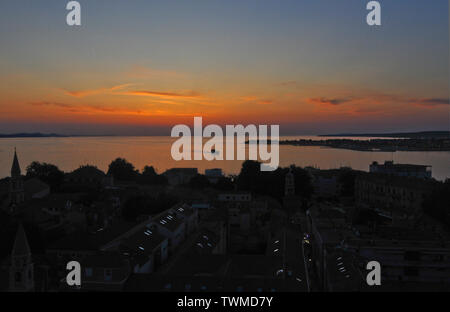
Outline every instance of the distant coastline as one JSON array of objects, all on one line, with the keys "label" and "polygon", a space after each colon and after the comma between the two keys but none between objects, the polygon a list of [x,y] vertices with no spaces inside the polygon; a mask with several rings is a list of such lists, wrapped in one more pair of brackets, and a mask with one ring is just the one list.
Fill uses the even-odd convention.
[{"label": "distant coastline", "polygon": [[[305,139],[283,140],[279,141],[279,145],[304,146],[315,146],[350,150],[370,152],[385,152],[408,151],[422,152],[433,151],[441,151],[446,152],[450,151],[450,132],[442,131],[430,131],[428,132],[402,133],[375,134],[343,134],[321,135],[317,137],[337,137],[333,139],[319,139],[321,140]],[[250,140],[245,143],[258,144],[258,140]],[[352,138],[365,137],[371,138],[368,140],[361,140]],[[263,144],[270,144],[270,140],[269,142]]]},{"label": "distant coastline", "polygon": [[377,137],[382,138],[380,137],[393,138],[404,138],[419,139],[442,138],[450,138],[450,131],[422,131],[420,132],[409,132],[401,133],[403,132],[389,133],[365,133],[359,134],[351,133],[335,134],[331,134],[317,135],[320,137]]},{"label": "distant coastline", "polygon": [[[353,133],[331,134],[322,134],[316,136],[318,137],[360,137],[383,138],[392,138],[415,139],[450,139],[450,131],[424,131],[420,132],[409,132],[401,133],[403,132],[389,133]],[[110,137],[133,136],[139,137],[144,136],[162,136],[160,135],[128,135],[106,134],[88,134],[84,135],[80,134],[66,134],[48,133],[32,132],[34,133],[20,132],[22,133],[0,134],[0,138],[58,138],[81,137]]]},{"label": "distant coastline", "polygon": [[44,133],[16,133],[12,134],[0,134],[0,138],[58,138],[79,137],[106,137],[117,136],[115,135],[79,135],[73,134],[67,135],[51,133],[48,134]]}]

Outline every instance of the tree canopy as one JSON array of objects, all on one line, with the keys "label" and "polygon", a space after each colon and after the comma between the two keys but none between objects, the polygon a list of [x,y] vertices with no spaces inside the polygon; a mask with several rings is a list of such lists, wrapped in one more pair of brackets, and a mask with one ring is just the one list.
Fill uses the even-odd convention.
[{"label": "tree canopy", "polygon": [[64,172],[60,170],[57,166],[51,164],[34,161],[27,167],[26,172],[26,178],[38,178],[42,181],[46,183],[51,187],[52,191],[54,191],[58,189],[62,183],[64,179]]},{"label": "tree canopy", "polygon": [[122,158],[118,158],[113,161],[109,164],[108,174],[112,174],[115,179],[126,181],[134,180],[136,179],[138,175],[138,171],[135,169],[134,165],[127,161],[126,159]]}]

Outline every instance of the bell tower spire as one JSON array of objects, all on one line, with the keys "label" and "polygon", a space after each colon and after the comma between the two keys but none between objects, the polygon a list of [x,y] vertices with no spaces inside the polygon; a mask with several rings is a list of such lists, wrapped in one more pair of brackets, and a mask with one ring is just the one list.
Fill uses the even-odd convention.
[{"label": "bell tower spire", "polygon": [[14,154],[13,163],[11,169],[11,177],[16,177],[21,175],[21,171],[17,155],[16,148],[14,148]]},{"label": "bell tower spire", "polygon": [[14,150],[14,154],[13,161],[11,169],[10,188],[10,204],[13,206],[21,203],[24,202],[25,198],[24,188],[22,176],[20,167],[17,155],[16,148]]}]

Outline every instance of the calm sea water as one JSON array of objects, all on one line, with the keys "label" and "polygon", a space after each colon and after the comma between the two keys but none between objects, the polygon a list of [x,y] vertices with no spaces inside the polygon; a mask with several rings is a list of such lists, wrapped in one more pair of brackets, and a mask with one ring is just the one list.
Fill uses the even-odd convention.
[{"label": "calm sea water", "polygon": [[[23,172],[32,161],[37,161],[51,163],[57,165],[61,170],[70,171],[87,164],[95,165],[102,170],[106,171],[110,162],[118,157],[122,157],[133,163],[137,169],[141,169],[146,165],[153,165],[160,174],[168,168],[179,167],[196,167],[201,172],[209,168],[222,168],[226,174],[237,174],[240,170],[242,161],[173,161],[170,152],[173,139],[169,137],[76,137],[74,138],[14,138],[0,139],[0,178],[9,176],[13,157],[14,147],[17,148],[20,164]],[[372,161],[384,162],[386,160],[393,160],[398,163],[420,164],[432,166],[433,177],[439,180],[450,178],[450,152],[366,152],[318,147],[307,147],[287,146],[281,145],[280,150],[280,166],[287,166],[291,164],[302,166],[313,166],[323,169],[338,168],[342,166],[347,166],[355,169],[367,171]],[[279,139],[326,139],[326,137],[302,136],[295,137],[283,137]],[[353,138],[366,140],[371,138]]]}]

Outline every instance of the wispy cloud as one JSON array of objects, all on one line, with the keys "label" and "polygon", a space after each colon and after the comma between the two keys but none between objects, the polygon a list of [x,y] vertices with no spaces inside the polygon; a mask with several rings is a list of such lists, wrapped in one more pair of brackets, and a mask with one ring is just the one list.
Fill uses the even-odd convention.
[{"label": "wispy cloud", "polygon": [[73,107],[72,105],[64,103],[56,102],[41,101],[39,102],[34,102],[28,103],[34,106],[54,106],[58,107],[67,108]]},{"label": "wispy cloud", "polygon": [[64,90],[64,93],[71,96],[76,97],[82,97],[94,95],[98,94],[111,93],[116,92],[114,91],[122,90],[134,84],[120,84],[122,85],[117,85],[109,88],[105,88],[91,89],[75,91]]},{"label": "wispy cloud", "polygon": [[416,103],[417,105],[431,107],[445,105],[450,105],[450,99],[448,98],[424,98],[426,99],[421,99],[413,100],[413,103]]},{"label": "wispy cloud", "polygon": [[381,93],[375,93],[371,94],[363,95],[356,97],[352,96],[340,97],[323,97],[309,98],[305,100],[310,103],[326,105],[331,106],[337,106],[342,104],[351,103],[355,105],[362,105],[366,104],[379,105],[392,105],[397,104],[412,105],[428,107],[435,107],[450,104],[450,99],[448,98],[433,97],[433,98],[410,97],[402,95],[389,94]]},{"label": "wispy cloud", "polygon": [[136,90],[132,91],[128,91],[119,93],[123,95],[142,96],[158,97],[163,98],[192,98],[201,97],[201,94],[197,92],[193,91],[189,91],[184,93],[172,92],[155,91],[139,90]]},{"label": "wispy cloud", "polygon": [[274,101],[270,99],[265,98],[261,98],[257,96],[243,96],[240,98],[242,102],[249,103],[261,105],[269,105],[274,103]]},{"label": "wispy cloud", "polygon": [[319,97],[321,98],[309,98],[306,100],[310,103],[319,104],[330,105],[334,106],[339,105],[350,102],[354,99],[353,97],[335,98]]},{"label": "wispy cloud", "polygon": [[200,93],[192,90],[181,92],[164,91],[146,90],[129,90],[129,87],[133,85],[129,83],[127,84],[122,84],[107,88],[92,89],[75,91],[70,91],[64,90],[64,93],[67,95],[80,98],[93,95],[103,94],[133,96],[144,96],[170,99],[186,99],[199,98],[203,96]]},{"label": "wispy cloud", "polygon": [[278,83],[277,86],[281,86],[286,87],[291,86],[295,86],[297,85],[297,81],[283,81],[285,82]]},{"label": "wispy cloud", "polygon": [[67,103],[55,102],[43,101],[38,102],[31,102],[28,104],[35,106],[50,106],[58,108],[60,110],[68,112],[77,113],[101,112],[106,113],[131,114],[139,114],[143,112],[140,110],[135,110],[117,107],[106,106],[96,105],[76,105]]}]

